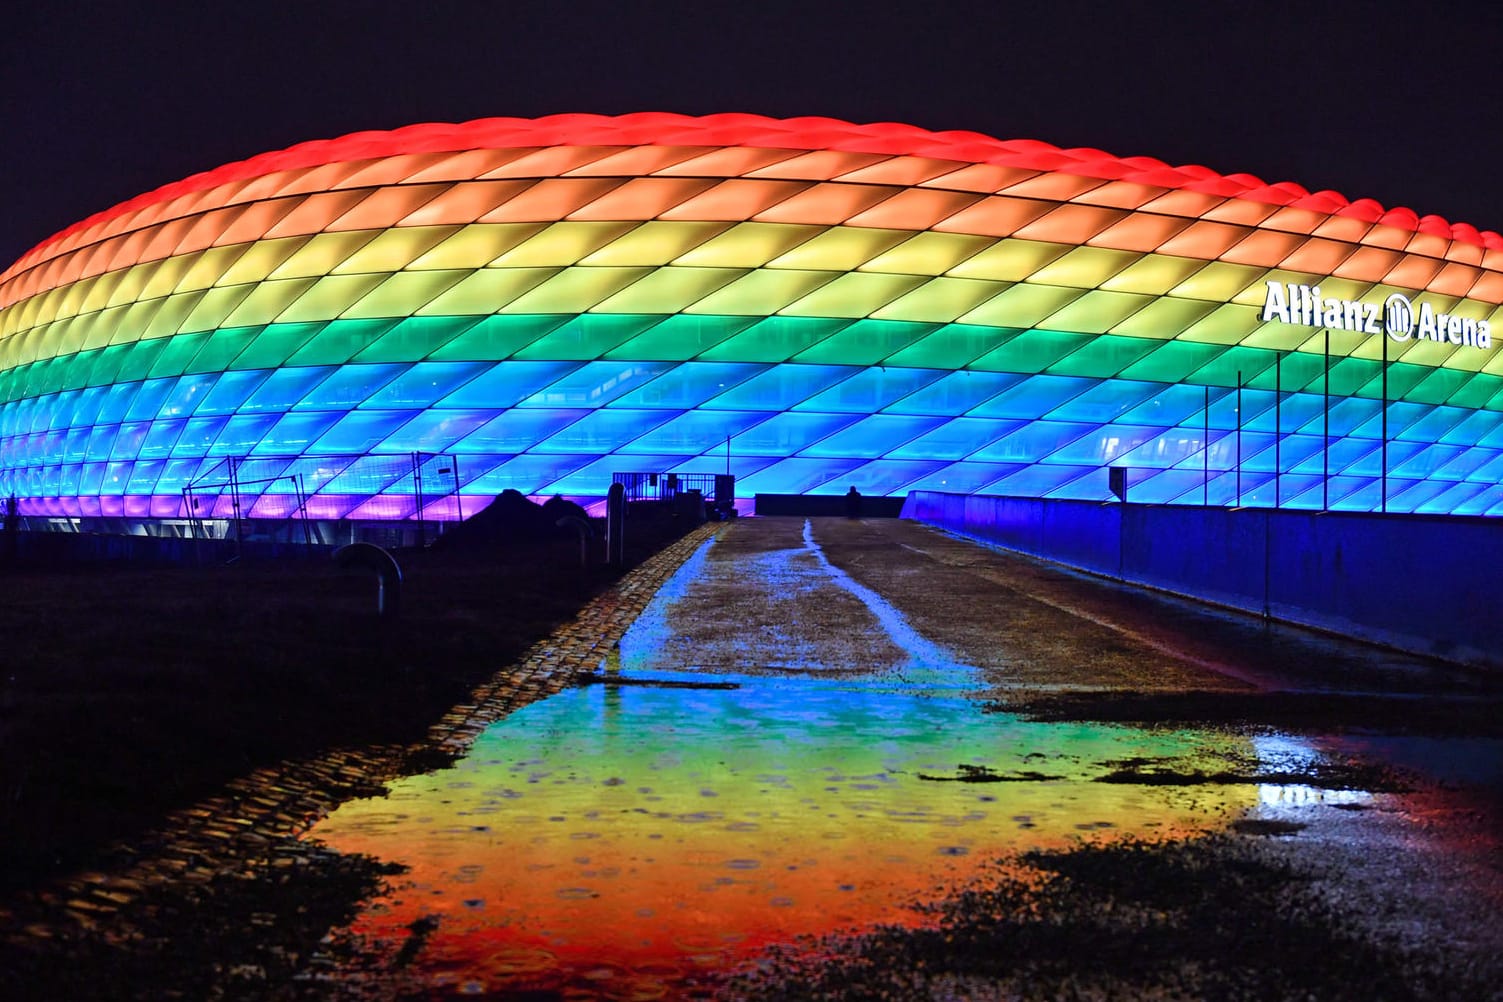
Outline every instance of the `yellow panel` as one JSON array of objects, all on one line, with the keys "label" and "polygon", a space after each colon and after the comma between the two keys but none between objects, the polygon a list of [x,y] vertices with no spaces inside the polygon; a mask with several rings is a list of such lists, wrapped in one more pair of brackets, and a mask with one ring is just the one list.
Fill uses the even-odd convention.
[{"label": "yellow panel", "polygon": [[[114,331],[102,331],[96,343],[91,331],[87,339],[88,343],[81,343],[75,350],[85,350],[89,348],[102,347],[114,340],[133,341],[150,336],[155,327],[157,316],[169,302],[169,297],[162,297],[157,299],[138,302],[125,309]],[[121,335],[120,339],[112,339],[113,332]]]},{"label": "yellow panel", "polygon": [[187,332],[211,330],[224,325],[224,321],[251,292],[255,286],[240,286],[209,289],[201,298],[179,327],[179,331]]},{"label": "yellow panel", "polygon": [[1308,340],[1310,327],[1290,325],[1277,322],[1271,322],[1264,324],[1245,336],[1239,343],[1245,346],[1286,352],[1296,350]]},{"label": "yellow panel", "polygon": [[1077,247],[1029,276],[1029,281],[1041,284],[1065,286],[1090,289],[1098,287],[1107,279],[1143,256],[1139,252],[1103,249],[1092,247]]},{"label": "yellow panel", "polygon": [[519,313],[571,313],[584,312],[653,270],[646,268],[577,268],[567,268],[506,306],[502,312]]},{"label": "yellow panel", "polygon": [[219,326],[238,327],[272,323],[290,305],[318,281],[312,278],[303,278],[261,282],[253,286],[253,290]]},{"label": "yellow panel", "polygon": [[589,266],[659,266],[668,264],[728,228],[728,222],[648,221],[581,259],[581,264]]},{"label": "yellow panel", "polygon": [[39,322],[45,319],[69,317],[78,314],[84,301],[88,296],[98,277],[89,277],[74,283],[61,290],[62,295],[53,300],[53,313],[50,318],[43,314],[36,317]]},{"label": "yellow panel", "polygon": [[[1401,358],[1404,362],[1432,367],[1442,366],[1454,354],[1462,350],[1448,341],[1438,341],[1424,340],[1412,340],[1405,345],[1389,344],[1390,360]],[[1398,349],[1404,349],[1401,354]]]},{"label": "yellow panel", "polygon": [[925,277],[874,273],[845,273],[779,311],[780,314],[822,317],[865,317],[885,305],[925,283]]},{"label": "yellow panel", "polygon": [[1230,304],[1224,304],[1189,329],[1180,337],[1185,340],[1229,345],[1238,343],[1260,325],[1259,310],[1252,307]]},{"label": "yellow panel", "polygon": [[1170,297],[1152,298],[1142,309],[1127,317],[1111,329],[1111,333],[1139,337],[1166,339],[1174,338],[1210,313],[1216,305],[1205,301]]},{"label": "yellow panel", "polygon": [[[1267,269],[1223,262],[1211,262],[1171,290],[1169,294],[1182,297],[1203,299],[1218,302],[1226,302],[1252,286],[1266,274]],[[1263,295],[1262,287],[1258,287],[1259,304]]]},{"label": "yellow panel", "polygon": [[862,265],[860,271],[885,272],[936,276],[941,275],[997,241],[993,238],[977,235],[922,232]]},{"label": "yellow panel", "polygon": [[769,261],[827,229],[823,226],[745,222],[738,224],[673,261],[676,265],[706,267],[760,268]]},{"label": "yellow panel", "polygon": [[816,270],[850,271],[869,261],[878,254],[903,242],[912,235],[907,231],[843,227],[837,226],[824,232],[780,255],[765,265],[770,268],[790,268]]},{"label": "yellow panel", "polygon": [[1081,290],[1049,286],[1020,284],[1013,286],[974,310],[958,318],[959,322],[996,326],[1033,327],[1082,295]]},{"label": "yellow panel", "polygon": [[143,291],[151,276],[153,270],[147,265],[134,265],[125,271],[106,305],[110,307],[127,305],[141,298]]},{"label": "yellow panel", "polygon": [[247,245],[242,244],[209,249],[198,255],[194,263],[185,273],[174,291],[183,292],[199,289],[206,289],[216,284],[222,276],[247,249]]},{"label": "yellow panel", "polygon": [[153,267],[154,271],[142,291],[142,298],[155,299],[168,296],[174,291],[196,259],[196,255],[186,255],[165,260],[147,267]]},{"label": "yellow panel", "polygon": [[877,319],[928,322],[949,322],[974,309],[1009,286],[1003,283],[979,280],[939,277],[929,281],[872,314]]},{"label": "yellow panel", "polygon": [[566,221],[555,223],[490,261],[492,267],[564,267],[578,263],[580,259],[635,227],[637,223],[625,221]]},{"label": "yellow panel", "polygon": [[79,313],[90,313],[99,311],[105,308],[112,298],[124,275],[123,270],[100,275],[79,308]]},{"label": "yellow panel", "polygon": [[674,266],[659,268],[595,306],[592,312],[637,313],[677,313],[718,289],[747,273],[740,269],[689,268]]},{"label": "yellow panel", "polygon": [[467,225],[428,252],[419,256],[408,267],[413,270],[471,268],[480,268],[501,254],[544,229],[549,224],[539,223],[478,224]]},{"label": "yellow panel", "polygon": [[1207,264],[1201,260],[1165,255],[1150,255],[1142,258],[1101,284],[1101,288],[1111,291],[1130,292],[1151,295],[1163,295]]},{"label": "yellow panel", "polygon": [[364,230],[332,233],[318,233],[270,274],[271,278],[321,277],[328,274],[361,247],[377,236],[378,231]]},{"label": "yellow panel", "polygon": [[351,275],[347,276],[323,276],[285,311],[276,318],[279,322],[303,322],[333,319],[345,312],[349,307],[382,281],[383,275]]},{"label": "yellow panel", "polygon": [[435,271],[403,272],[388,276],[379,286],[362,298],[340,316],[344,318],[406,317],[427,304],[472,273],[464,270]]},{"label": "yellow panel", "polygon": [[257,242],[251,245],[239,259],[225,271],[217,284],[232,285],[265,280],[296,251],[309,241],[310,237],[291,237]]},{"label": "yellow panel", "polygon": [[1140,295],[1092,290],[1063,308],[1049,318],[1049,325],[1058,329],[1075,332],[1104,333],[1116,326],[1151,302],[1153,297]]},{"label": "yellow panel", "polygon": [[404,269],[416,258],[458,231],[458,226],[417,226],[386,229],[332,270],[332,274],[367,273],[387,273]]},{"label": "yellow panel", "polygon": [[493,313],[522,294],[543,282],[558,272],[556,268],[538,268],[534,269],[509,268],[505,269],[486,269],[475,272],[425,306],[416,311],[417,315],[468,315]]},{"label": "yellow panel", "polygon": [[763,270],[759,268],[686,309],[686,313],[764,316],[774,313],[830,281],[834,277],[832,273],[788,270]]},{"label": "yellow panel", "polygon": [[1070,245],[1012,239],[1004,239],[955,266],[946,273],[954,277],[1020,282],[1050,262],[1064,255],[1071,249]]}]

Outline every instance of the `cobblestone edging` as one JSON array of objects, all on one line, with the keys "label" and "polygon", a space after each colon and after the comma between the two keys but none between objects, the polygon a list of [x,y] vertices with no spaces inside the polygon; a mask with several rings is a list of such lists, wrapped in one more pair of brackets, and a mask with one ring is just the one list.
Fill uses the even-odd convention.
[{"label": "cobblestone edging", "polygon": [[[387,783],[462,754],[485,728],[517,709],[562,691],[581,675],[595,671],[667,579],[724,525],[708,524],[690,532],[638,566],[587,605],[569,622],[493,677],[435,723],[424,740],[410,745],[383,745],[331,752],[312,760],[291,761],[258,770],[231,782],[222,793],[172,815],[157,833],[114,850],[123,863],[111,873],[82,872],[35,896],[22,929],[8,931],[12,941],[51,937],[71,926],[108,933],[111,916],[155,888],[174,883],[205,884],[223,875],[254,878],[259,873],[295,864],[305,845],[296,840],[343,801],[379,793]],[[0,909],[0,936],[13,918]]]}]

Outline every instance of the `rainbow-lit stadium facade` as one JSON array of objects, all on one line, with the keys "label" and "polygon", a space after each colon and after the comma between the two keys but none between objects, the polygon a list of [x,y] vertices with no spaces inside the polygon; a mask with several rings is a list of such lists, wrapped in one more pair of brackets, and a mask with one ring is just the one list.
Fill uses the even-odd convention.
[{"label": "rainbow-lit stadium facade", "polygon": [[[620,471],[736,473],[739,493],[903,493],[914,489],[1109,500],[1109,466],[1126,468],[1131,501],[1478,514],[1503,514],[1503,357],[1491,334],[1503,324],[1503,237],[1373,202],[1141,158],[898,125],[648,113],[426,125],[305,144],[191,177],[102,212],[45,241],[0,274],[0,488],[30,517],[160,520],[229,514],[228,470],[248,516],[357,520],[462,517],[502,491],[598,499]],[[426,492],[415,492],[412,457],[440,456]],[[1397,329],[1384,309],[1398,295],[1415,322]]]}]

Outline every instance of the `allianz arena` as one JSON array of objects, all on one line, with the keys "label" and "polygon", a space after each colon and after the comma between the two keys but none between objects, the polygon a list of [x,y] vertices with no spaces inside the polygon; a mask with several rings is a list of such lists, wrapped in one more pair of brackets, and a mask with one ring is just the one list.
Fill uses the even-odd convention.
[{"label": "allianz arena", "polygon": [[184,179],[90,217],[40,244],[0,274],[0,487],[35,527],[164,523],[185,518],[457,519],[504,491],[599,499],[619,472],[736,474],[738,494],[903,494],[911,490],[1110,500],[1114,467],[1134,502],[1478,514],[1503,514],[1503,255],[1500,235],[1338,194],[1142,158],[890,124],[646,113],[422,125],[299,145]]}]

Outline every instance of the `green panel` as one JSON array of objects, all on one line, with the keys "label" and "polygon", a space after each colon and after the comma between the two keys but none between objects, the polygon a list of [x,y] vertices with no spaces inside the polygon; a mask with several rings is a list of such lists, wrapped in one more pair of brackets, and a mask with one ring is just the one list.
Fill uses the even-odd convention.
[{"label": "green panel", "polygon": [[332,321],[294,353],[288,360],[287,365],[313,365],[342,364],[369,347],[399,322],[398,318],[379,318],[375,319],[341,320]]},{"label": "green panel", "polygon": [[525,347],[514,352],[514,357],[522,359],[571,360],[595,360],[660,320],[660,315],[620,314],[593,314],[585,313],[574,317]]},{"label": "green panel", "polygon": [[1159,343],[1156,349],[1122,371],[1122,378],[1149,380],[1170,383],[1182,382],[1190,373],[1207,365],[1227,349],[1224,345],[1184,341],[1169,341]]},{"label": "green panel", "polygon": [[16,388],[24,385],[24,374],[28,367],[24,365],[0,371],[0,402],[7,402],[18,397]]},{"label": "green panel", "polygon": [[167,346],[171,338],[158,338],[120,346],[126,350],[121,355],[118,369],[106,382],[119,383],[143,380],[147,378],[157,358]]},{"label": "green panel", "polygon": [[239,356],[253,344],[265,327],[257,326],[225,328],[212,332],[184,371],[190,373],[225,372]]},{"label": "green panel", "polygon": [[1440,367],[1431,370],[1430,374],[1414,387],[1406,399],[1416,402],[1428,404],[1439,404],[1446,403],[1456,391],[1466,384],[1472,374],[1463,370]]},{"label": "green panel", "polygon": [[103,349],[93,349],[64,357],[68,364],[64,368],[65,375],[62,389],[80,389],[88,385],[88,381],[94,365]]},{"label": "green panel", "polygon": [[794,362],[871,365],[880,362],[937,329],[940,324],[862,319],[853,323],[798,355]]},{"label": "green panel", "polygon": [[233,368],[238,370],[251,369],[272,369],[282,366],[290,356],[325,326],[323,322],[269,324],[258,334],[247,349],[235,359]]},{"label": "green panel", "polygon": [[1352,396],[1357,394],[1361,387],[1377,375],[1381,366],[1378,361],[1349,357],[1332,363],[1330,390],[1331,394],[1337,396]]},{"label": "green panel", "polygon": [[1006,343],[1021,333],[1021,329],[952,323],[944,326],[887,359],[887,364],[897,366],[954,369],[964,368],[974,360]]},{"label": "green panel", "polygon": [[[1284,393],[1308,389],[1323,392],[1326,357],[1322,354],[1315,354],[1307,352],[1269,352],[1276,357],[1281,356],[1281,361],[1266,368],[1254,378],[1247,378],[1244,385],[1273,391],[1276,381]],[[1332,358],[1332,392],[1335,392],[1336,380],[1334,369],[1337,360]]]},{"label": "green panel", "polygon": [[189,334],[182,334],[163,339],[165,346],[158,356],[148,374],[148,378],[154,378],[181,375],[208,339],[207,331]]},{"label": "green panel", "polygon": [[532,343],[572,318],[570,314],[505,314],[487,316],[441,348],[431,353],[430,358],[437,361],[495,361],[505,359],[518,350]]},{"label": "green panel", "polygon": [[1100,335],[1048,368],[1049,373],[1103,378],[1116,376],[1133,363],[1164,343],[1154,339],[1108,335]]},{"label": "green panel", "polygon": [[1388,367],[1386,389],[1381,378],[1381,363],[1377,365],[1378,373],[1374,375],[1360,391],[1361,395],[1371,397],[1382,397],[1386,391],[1386,398],[1391,401],[1403,399],[1407,400],[1407,393],[1433,371],[1430,367],[1398,362],[1391,362]]},{"label": "green panel", "polygon": [[1187,382],[1197,385],[1237,387],[1239,372],[1244,385],[1249,385],[1262,373],[1269,372],[1270,387],[1272,378],[1271,372],[1277,353],[1268,349],[1235,346],[1226,349],[1188,377]]},{"label": "green panel", "polygon": [[641,334],[608,353],[605,357],[613,359],[682,361],[695,358],[760,320],[756,316],[728,316],[680,314],[667,317]]},{"label": "green panel", "polygon": [[421,361],[453,341],[478,322],[480,318],[473,316],[416,316],[403,319],[386,334],[355,358],[356,363],[409,362]]},{"label": "green panel", "polygon": [[1486,406],[1490,400],[1503,390],[1503,377],[1482,373],[1472,373],[1470,379],[1446,402],[1454,406],[1473,408],[1481,408]]},{"label": "green panel", "polygon": [[1034,329],[1022,332],[1006,344],[973,363],[971,367],[980,370],[1035,373],[1043,371],[1064,356],[1094,339],[1096,335]]},{"label": "green panel", "polygon": [[783,316],[765,317],[747,329],[702,354],[702,359],[716,361],[779,362],[784,361],[849,325],[851,321],[846,319]]}]

